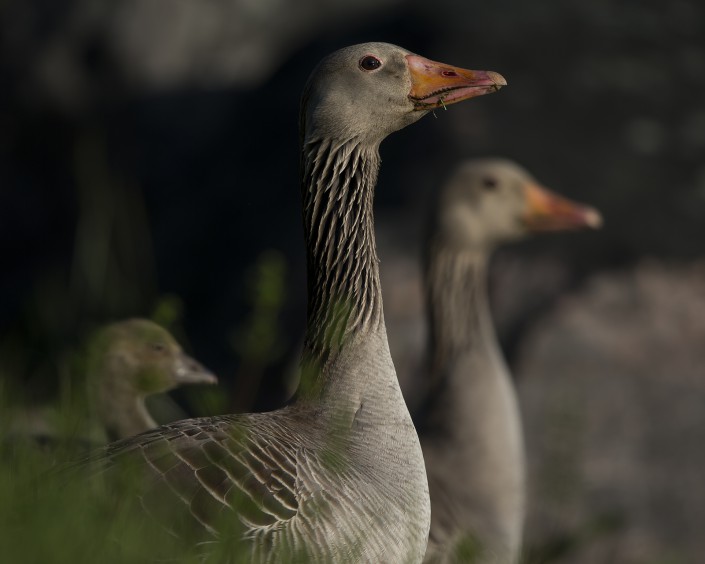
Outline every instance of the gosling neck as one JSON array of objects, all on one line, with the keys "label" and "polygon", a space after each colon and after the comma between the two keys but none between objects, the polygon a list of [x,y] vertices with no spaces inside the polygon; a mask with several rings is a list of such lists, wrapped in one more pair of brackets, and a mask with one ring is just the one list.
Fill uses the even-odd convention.
[{"label": "gosling neck", "polygon": [[101,390],[100,417],[110,440],[114,440],[129,437],[154,428],[158,425],[150,415],[145,404],[145,397],[126,386],[111,386]]}]

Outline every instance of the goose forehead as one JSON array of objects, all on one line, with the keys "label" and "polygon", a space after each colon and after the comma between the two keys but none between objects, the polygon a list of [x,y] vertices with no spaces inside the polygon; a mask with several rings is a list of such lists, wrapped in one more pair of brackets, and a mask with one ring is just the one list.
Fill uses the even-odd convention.
[{"label": "goose forehead", "polygon": [[403,48],[393,44],[378,42],[368,42],[350,46],[340,50],[336,53],[344,53],[353,56],[358,54],[362,55],[367,54],[377,54],[381,56],[389,56],[393,54],[404,56],[411,53]]},{"label": "goose forehead", "polygon": [[390,63],[394,61],[398,61],[406,66],[405,56],[412,53],[404,49],[391,44],[371,42],[354,45],[343,48],[329,55],[323,59],[313,74],[322,73],[328,74],[353,69],[357,70],[357,66],[360,59],[366,55],[372,55],[380,59],[385,63]]}]

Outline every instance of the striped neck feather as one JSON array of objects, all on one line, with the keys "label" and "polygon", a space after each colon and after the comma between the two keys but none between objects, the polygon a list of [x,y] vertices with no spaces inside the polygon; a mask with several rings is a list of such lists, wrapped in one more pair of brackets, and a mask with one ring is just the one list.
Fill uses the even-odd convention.
[{"label": "striped neck feather", "polygon": [[304,364],[312,362],[319,367],[330,361],[355,337],[376,331],[383,327],[382,297],[374,235],[373,216],[373,197],[380,164],[377,147],[368,147],[355,140],[338,142],[327,139],[318,139],[304,143],[301,167],[304,229],[307,249],[308,295],[307,327],[304,348]]}]

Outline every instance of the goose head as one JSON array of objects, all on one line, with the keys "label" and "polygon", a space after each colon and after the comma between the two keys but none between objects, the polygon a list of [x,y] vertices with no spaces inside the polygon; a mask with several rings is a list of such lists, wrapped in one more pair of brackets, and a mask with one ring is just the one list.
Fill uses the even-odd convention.
[{"label": "goose head", "polygon": [[535,232],[575,230],[586,228],[598,228],[603,221],[597,209],[564,198],[542,186],[525,169],[513,162],[501,159],[478,159],[469,161],[460,166],[441,193],[437,207],[435,231],[437,243],[463,250],[489,251],[500,244],[523,238]]},{"label": "goose head", "polygon": [[131,319],[110,325],[102,330],[97,338],[94,353],[97,358],[101,395],[118,391],[137,397],[145,397],[152,394],[164,392],[185,384],[217,384],[217,378],[194,359],[185,354],[173,336],[165,329],[153,322],[145,319]]},{"label": "goose head", "polygon": [[387,43],[364,43],[341,49],[323,59],[311,74],[302,98],[301,130],[305,140],[325,138],[343,140],[356,139],[374,146],[379,144],[387,135],[414,122],[433,109],[499,90],[506,82],[500,74],[489,71],[472,71],[433,61]]}]

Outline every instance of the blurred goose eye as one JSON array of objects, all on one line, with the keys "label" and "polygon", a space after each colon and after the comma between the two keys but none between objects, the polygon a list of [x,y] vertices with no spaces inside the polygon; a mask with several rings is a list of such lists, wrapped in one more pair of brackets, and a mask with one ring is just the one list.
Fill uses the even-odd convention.
[{"label": "blurred goose eye", "polygon": [[491,191],[497,188],[498,184],[497,180],[495,178],[491,177],[485,177],[482,182],[483,188],[487,190],[487,191]]},{"label": "blurred goose eye", "polygon": [[166,350],[166,346],[162,343],[152,343],[151,346],[152,350],[156,352],[163,352]]},{"label": "blurred goose eye", "polygon": [[367,55],[362,58],[359,62],[360,68],[366,71],[370,71],[378,69],[382,65],[381,61],[377,58],[371,55]]}]

